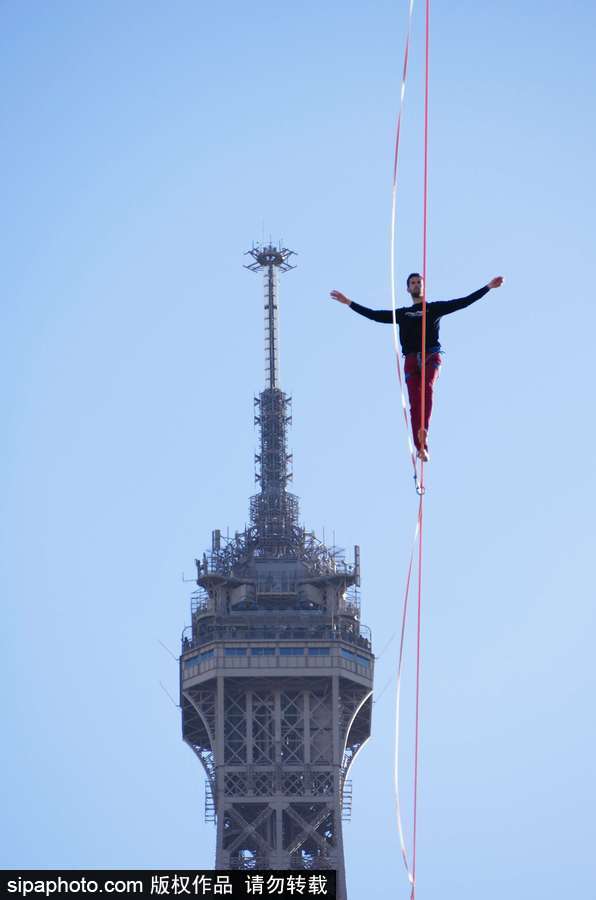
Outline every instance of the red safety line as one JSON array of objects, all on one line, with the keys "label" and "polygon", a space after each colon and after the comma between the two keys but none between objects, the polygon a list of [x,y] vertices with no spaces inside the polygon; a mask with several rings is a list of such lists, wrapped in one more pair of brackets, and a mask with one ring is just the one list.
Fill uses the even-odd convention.
[{"label": "red safety line", "polygon": [[[424,149],[423,246],[423,284],[421,370],[421,429],[424,429],[425,415],[426,336],[426,294],[428,214],[428,178],[429,92],[430,0],[426,0],[425,29],[425,95],[424,118]],[[411,900],[415,900],[416,886],[418,773],[419,761],[421,640],[422,575],[423,571],[423,509],[424,487],[424,465],[422,461],[420,478],[421,492],[419,522],[418,585],[417,638],[416,685],[415,742],[413,814],[413,826],[412,885]]]},{"label": "red safety line", "polygon": [[419,515],[419,542],[418,565],[418,595],[417,618],[417,648],[416,671],[415,735],[414,782],[413,807],[413,841],[412,864],[412,885],[411,900],[415,900],[416,884],[417,836],[417,807],[418,785],[419,741],[420,699],[421,640],[421,615],[422,581],[423,521],[423,500],[424,494],[421,493]]},{"label": "red safety line", "polygon": [[400,360],[400,352],[397,333],[396,310],[395,261],[395,247],[397,212],[398,167],[402,117],[403,113],[408,70],[409,52],[411,33],[414,0],[409,0],[408,22],[406,35],[400,92],[400,100],[396,124],[396,133],[394,153],[390,242],[391,293],[393,316],[393,339],[397,373],[399,382],[403,415],[417,493],[420,493],[420,488],[416,455],[410,434],[410,424],[406,406],[405,392]]},{"label": "red safety line", "polygon": [[425,93],[424,116],[424,172],[423,181],[424,185],[423,192],[423,286],[422,309],[422,335],[421,358],[421,421],[420,428],[424,429],[425,417],[425,385],[426,363],[426,298],[427,252],[428,214],[428,142],[429,120],[429,42],[430,32],[429,28],[430,10],[430,0],[426,0],[426,24],[425,47]]},{"label": "red safety line", "polygon": [[[421,637],[422,580],[423,566],[423,520],[424,464],[421,459],[419,476],[413,448],[410,441],[410,447],[417,491],[420,495],[417,521],[418,537],[418,585],[415,720],[414,776],[413,795],[413,836],[412,869],[409,868],[402,826],[399,796],[399,720],[401,675],[403,667],[405,632],[410,584],[416,539],[412,550],[407,575],[403,608],[397,678],[396,704],[395,781],[397,818],[402,854],[411,886],[411,900],[415,900],[416,884],[418,772],[419,768]],[[423,258],[422,275],[423,281],[422,312],[420,430],[423,434],[425,419],[426,344],[426,289],[428,234],[428,174],[430,15],[430,0],[426,0],[425,23],[425,89],[424,112],[424,177],[423,200]],[[397,338],[395,292],[395,258],[396,204],[398,177],[398,162],[402,115],[409,56],[409,44],[414,0],[410,0],[408,27],[405,47],[399,112],[397,118],[393,173],[391,239],[391,273],[394,346],[406,428],[409,433]]]}]

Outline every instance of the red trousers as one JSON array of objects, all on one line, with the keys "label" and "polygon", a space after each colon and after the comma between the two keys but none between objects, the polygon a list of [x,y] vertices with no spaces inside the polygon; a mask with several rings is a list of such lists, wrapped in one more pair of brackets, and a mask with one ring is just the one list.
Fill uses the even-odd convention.
[{"label": "red trousers", "polygon": [[[420,449],[418,433],[421,426],[421,384],[422,380],[421,365],[421,353],[410,353],[405,356],[404,365],[404,373],[409,395],[411,420],[414,442],[416,449]],[[425,382],[424,386],[425,396],[424,427],[427,432],[432,411],[433,393],[433,388],[438,376],[441,363],[441,352],[431,350],[426,353],[425,368]]]}]

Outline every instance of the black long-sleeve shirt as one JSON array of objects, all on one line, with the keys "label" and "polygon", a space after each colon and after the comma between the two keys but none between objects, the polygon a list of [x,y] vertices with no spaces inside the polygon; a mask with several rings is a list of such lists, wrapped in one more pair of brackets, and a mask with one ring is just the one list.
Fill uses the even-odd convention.
[{"label": "black long-sleeve shirt", "polygon": [[[426,304],[426,349],[435,348],[440,349],[439,336],[440,321],[443,316],[464,308],[470,305],[481,298],[491,289],[487,285],[465,297],[448,301],[435,301]],[[396,321],[399,327],[399,334],[402,351],[404,355],[420,351],[422,338],[422,301],[396,310]],[[374,321],[385,323],[393,323],[393,310],[372,310],[353,301],[350,307],[359,314]]]}]

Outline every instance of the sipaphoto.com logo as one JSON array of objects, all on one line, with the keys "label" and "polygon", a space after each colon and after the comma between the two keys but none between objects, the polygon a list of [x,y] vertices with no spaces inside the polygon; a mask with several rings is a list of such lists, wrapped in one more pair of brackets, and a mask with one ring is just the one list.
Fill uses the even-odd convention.
[{"label": "sipaphoto.com logo", "polygon": [[32,895],[40,895],[48,897],[56,895],[104,894],[144,894],[144,885],[142,879],[130,879],[92,878],[82,875],[75,878],[62,876],[48,877],[48,872],[45,877],[40,873],[35,873],[37,877],[20,876],[16,878],[6,878],[5,887],[7,894],[25,897]]}]

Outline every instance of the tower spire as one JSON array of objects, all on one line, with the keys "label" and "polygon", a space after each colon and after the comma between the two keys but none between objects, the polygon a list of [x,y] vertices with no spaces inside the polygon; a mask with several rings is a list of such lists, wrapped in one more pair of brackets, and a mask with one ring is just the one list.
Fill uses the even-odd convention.
[{"label": "tower spire", "polygon": [[254,260],[247,268],[252,272],[264,272],[265,370],[266,387],[255,400],[255,422],[260,427],[260,451],[256,456],[257,471],[256,479],[260,486],[260,494],[251,498],[251,522],[257,528],[258,542],[263,547],[283,555],[293,540],[294,530],[298,525],[298,499],[286,491],[287,483],[292,477],[288,467],[292,457],[287,450],[287,427],[291,420],[290,412],[291,400],[279,387],[278,310],[277,284],[278,272],[284,273],[295,267],[287,261],[295,252],[271,243],[267,245],[257,245],[247,252]]},{"label": "tower spire", "polygon": [[284,273],[296,267],[286,262],[290,256],[295,255],[294,251],[279,246],[258,244],[245,254],[253,257],[254,262],[245,267],[254,272],[264,272],[265,351],[265,364],[266,386],[269,390],[278,388],[279,372],[278,347],[278,312],[277,289],[277,271]]}]

